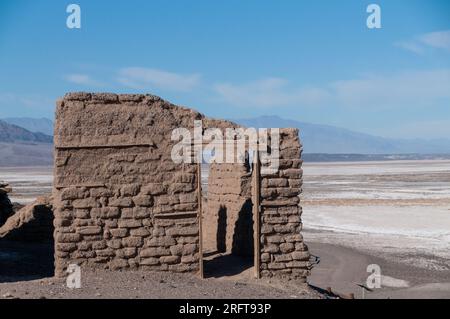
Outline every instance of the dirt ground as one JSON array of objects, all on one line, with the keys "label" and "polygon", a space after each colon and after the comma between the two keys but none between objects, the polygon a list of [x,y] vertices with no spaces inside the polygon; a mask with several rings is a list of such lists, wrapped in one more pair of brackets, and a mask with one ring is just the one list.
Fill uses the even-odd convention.
[{"label": "dirt ground", "polygon": [[365,298],[450,298],[450,271],[427,270],[400,262],[403,257],[399,255],[399,263],[372,254],[336,245],[309,242],[311,254],[320,257],[320,262],[312,269],[312,274],[308,279],[309,285],[276,280],[254,280],[254,271],[251,260],[243,260],[232,255],[216,254],[205,256],[205,280],[195,275],[138,271],[83,270],[81,276],[82,289],[68,289],[64,279],[52,278],[53,261],[51,245],[25,245],[0,243],[0,299],[26,298],[43,299],[67,299],[78,298],[99,299],[103,298],[126,299],[146,298],[159,299],[173,298],[178,299],[216,299],[225,298],[238,299],[242,298],[255,299],[282,299],[330,298],[323,290],[329,287],[335,292],[344,295],[354,294],[356,298],[362,298],[362,290],[357,284],[364,284],[368,276],[367,265],[378,264],[386,281],[380,289],[365,293]]},{"label": "dirt ground", "polygon": [[[312,254],[321,258],[319,263],[313,268],[312,273],[308,280],[311,285],[324,288],[331,287],[334,292],[346,294],[353,293],[358,299],[363,297],[362,288],[356,284],[366,284],[368,276],[367,266],[375,264],[380,266],[382,278],[381,287],[370,292],[365,292],[364,297],[376,299],[416,299],[434,299],[439,298],[450,299],[450,270],[432,270],[414,266],[414,264],[407,264],[402,260],[409,256],[398,255],[397,260],[387,259],[377,255],[341,246],[321,243],[315,243],[309,242],[309,247]],[[414,259],[420,258],[427,259],[431,257],[416,255]]]},{"label": "dirt ground", "polygon": [[68,289],[64,279],[46,278],[27,281],[0,283],[0,298],[10,299],[15,298],[60,299],[84,298],[91,299],[111,298],[116,299],[138,299],[142,298],[161,299],[171,298],[180,299],[213,299],[224,298],[239,299],[243,298],[254,299],[301,299],[312,298],[317,299],[322,298],[321,294],[306,285],[297,285],[293,283],[282,284],[268,281],[240,281],[212,278],[202,280],[195,276],[183,274],[144,272],[140,271],[130,271],[114,272],[102,270],[103,271],[82,271],[82,287],[78,289]]},{"label": "dirt ground", "polygon": [[65,279],[52,278],[53,264],[53,257],[52,244],[26,244],[8,243],[2,242],[0,246],[0,298],[11,299],[17,298],[38,299],[106,298],[121,299],[149,298],[164,299],[168,298],[183,299],[207,299],[228,298],[237,299],[246,298],[250,299],[309,298],[319,299],[325,297],[321,292],[307,285],[291,281],[283,282],[276,280],[254,280],[253,275],[253,269],[251,261],[228,255],[218,255],[208,256],[205,265],[205,280],[194,275],[163,272],[129,271],[81,270],[81,289],[68,289]]}]

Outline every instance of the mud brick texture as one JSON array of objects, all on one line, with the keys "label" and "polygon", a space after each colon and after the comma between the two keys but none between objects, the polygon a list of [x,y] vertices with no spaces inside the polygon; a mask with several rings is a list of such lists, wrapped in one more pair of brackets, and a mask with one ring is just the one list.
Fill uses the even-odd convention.
[{"label": "mud brick texture", "polygon": [[70,93],[57,103],[55,134],[54,204],[55,208],[55,273],[62,276],[69,264],[74,263],[84,266],[108,268],[113,270],[142,268],[152,270],[182,272],[196,272],[199,268],[199,236],[197,178],[197,164],[175,164],[171,158],[172,146],[179,141],[171,141],[172,130],[179,127],[192,128],[195,120],[203,118],[201,114],[192,110],[175,106],[157,97],[150,95],[130,95]]},{"label": "mud brick texture", "polygon": [[261,247],[261,262],[260,273],[262,277],[279,277],[304,281],[310,273],[310,254],[301,234],[302,225],[301,218],[302,209],[300,205],[300,196],[302,189],[302,163],[301,158],[302,146],[299,139],[297,129],[280,129],[280,151],[279,170],[273,174],[261,175],[261,204],[260,213],[261,235],[260,239]]},{"label": "mud brick texture", "polygon": [[[63,276],[69,264],[78,264],[84,267],[112,269],[141,269],[197,273],[200,268],[200,230],[198,165],[194,163],[175,163],[171,156],[172,148],[179,140],[171,141],[173,129],[185,128],[193,132],[195,120],[202,120],[205,128],[218,128],[237,127],[235,123],[207,118],[194,110],[177,106],[153,95],[136,95],[101,93],[70,93],[57,103],[54,137],[55,141],[55,160],[53,197],[55,253],[55,275]],[[282,129],[280,139],[280,170],[275,174],[261,176],[259,193],[253,188],[252,173],[248,164],[211,164],[208,188],[208,199],[203,211],[203,243],[206,249],[225,251],[240,255],[253,255],[254,218],[252,211],[254,194],[260,193],[260,235],[261,249],[258,253],[261,261],[260,275],[264,277],[279,277],[305,280],[309,272],[309,253],[300,233],[301,227],[299,197],[302,185],[301,162],[301,146],[296,129]]]},{"label": "mud brick texture", "polygon": [[210,165],[208,179],[208,196],[206,209],[204,215],[204,249],[208,251],[212,251],[232,253],[239,256],[253,256],[253,244],[254,224],[252,214],[251,174],[247,165],[239,164],[218,164],[214,163]]}]

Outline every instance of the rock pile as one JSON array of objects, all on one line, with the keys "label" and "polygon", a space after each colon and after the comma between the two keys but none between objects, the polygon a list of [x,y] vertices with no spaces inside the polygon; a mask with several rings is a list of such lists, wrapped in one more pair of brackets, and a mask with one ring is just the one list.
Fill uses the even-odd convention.
[{"label": "rock pile", "polygon": [[10,200],[9,199],[8,195],[12,190],[7,182],[0,181],[0,226],[2,226],[10,216],[14,213],[12,204]]},{"label": "rock pile", "polygon": [[38,198],[33,202],[19,210],[4,223],[0,228],[0,239],[4,239],[9,241],[28,242],[53,242],[53,230],[54,232],[53,222],[52,197],[49,195]]}]

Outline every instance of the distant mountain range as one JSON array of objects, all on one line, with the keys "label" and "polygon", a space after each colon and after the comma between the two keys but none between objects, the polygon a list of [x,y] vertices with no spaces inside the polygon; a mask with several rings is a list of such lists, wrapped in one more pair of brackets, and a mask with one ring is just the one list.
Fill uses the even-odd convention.
[{"label": "distant mountain range", "polygon": [[450,139],[398,139],[384,138],[327,125],[314,124],[285,119],[275,116],[264,116],[255,118],[232,120],[242,125],[249,127],[265,128],[278,127],[290,127],[299,128],[300,132],[300,136],[304,147],[304,153],[311,154],[384,154],[450,154]]},{"label": "distant mountain range", "polygon": [[[421,159],[450,159],[450,139],[397,139],[383,138],[332,126],[314,124],[285,119],[275,116],[264,116],[255,118],[232,120],[247,127],[267,128],[276,127],[292,127],[299,128],[301,138],[304,148],[304,160],[309,161],[343,161]],[[19,166],[52,165],[53,139],[53,122],[49,119],[43,118],[39,119],[29,118],[7,118],[0,121],[0,166]]]},{"label": "distant mountain range", "polygon": [[0,119],[0,166],[35,166],[52,165],[53,159],[53,137],[39,132],[32,132],[19,126],[8,123]]},{"label": "distant mountain range", "polygon": [[31,132],[39,132],[53,137],[53,121],[47,118],[39,118],[19,117],[13,117],[9,118],[0,119],[10,124],[16,125],[26,129]]},{"label": "distant mountain range", "polygon": [[0,120],[0,142],[14,143],[17,142],[25,142],[48,143],[53,143],[53,137],[40,132],[32,132],[22,127],[6,122],[7,121]]}]

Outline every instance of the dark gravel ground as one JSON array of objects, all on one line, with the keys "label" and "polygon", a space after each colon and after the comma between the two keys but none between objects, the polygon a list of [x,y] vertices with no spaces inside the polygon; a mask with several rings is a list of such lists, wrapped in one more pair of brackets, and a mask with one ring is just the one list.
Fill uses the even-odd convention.
[{"label": "dark gravel ground", "polygon": [[[131,271],[82,270],[81,279],[82,288],[78,289],[68,289],[64,279],[53,278],[53,244],[27,244],[0,242],[0,299],[27,298],[47,299],[68,298],[112,298],[116,299],[155,298],[163,299],[168,298],[204,298],[208,299],[223,298],[247,298],[251,299],[266,298],[323,298],[322,294],[308,285],[292,281],[282,282],[275,280],[257,280],[252,278],[252,268],[244,264],[244,268],[236,269],[236,264],[241,264],[241,260],[220,256],[209,263],[207,269],[213,273],[206,273],[208,278],[202,279],[194,275],[162,272]],[[216,270],[229,269],[226,272]]]},{"label": "dark gravel ground", "polygon": [[253,299],[306,298],[323,298],[320,293],[306,285],[289,282],[283,283],[257,280],[247,281],[238,281],[212,278],[203,280],[192,275],[135,271],[114,272],[103,270],[99,271],[82,271],[82,287],[78,289],[68,289],[64,279],[47,278],[28,281],[0,283],[0,298],[36,298],[40,299],[79,298],[118,298],[122,299],[155,298],[161,299],[172,298],[178,299],[191,298],[205,299],[228,298],[236,299],[245,298]]}]

